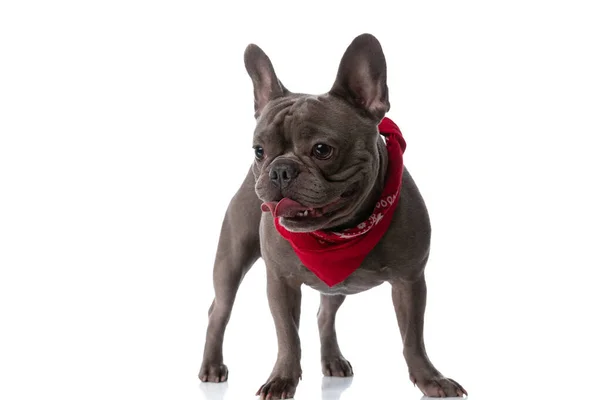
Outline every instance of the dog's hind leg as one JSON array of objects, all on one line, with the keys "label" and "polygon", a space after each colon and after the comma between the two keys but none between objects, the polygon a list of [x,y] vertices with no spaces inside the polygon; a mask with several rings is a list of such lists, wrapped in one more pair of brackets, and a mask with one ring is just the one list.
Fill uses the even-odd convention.
[{"label": "dog's hind leg", "polygon": [[244,276],[260,256],[259,226],[261,215],[261,202],[256,195],[254,186],[255,182],[253,173],[250,169],[243,183],[231,200],[225,215],[222,226],[214,264],[213,281],[215,296],[209,310],[209,320],[206,336],[203,359],[199,374],[199,380],[206,382],[225,382],[228,377],[228,369],[223,363],[223,342],[225,330],[230,317],[234,301],[240,284]]},{"label": "dog's hind leg", "polygon": [[337,311],[345,299],[345,295],[327,295],[321,294],[321,300],[318,315],[318,324],[321,343],[321,357],[322,371],[325,376],[335,376],[342,377],[353,376],[352,364],[343,357],[338,344],[335,326],[335,319]]}]

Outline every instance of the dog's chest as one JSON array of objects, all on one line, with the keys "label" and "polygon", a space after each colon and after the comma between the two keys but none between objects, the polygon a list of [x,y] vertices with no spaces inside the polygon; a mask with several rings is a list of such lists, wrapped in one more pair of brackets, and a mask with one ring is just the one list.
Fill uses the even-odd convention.
[{"label": "dog's chest", "polygon": [[361,266],[351,274],[343,281],[332,287],[330,287],[322,281],[311,271],[301,263],[295,255],[290,254],[291,258],[295,258],[295,262],[286,268],[288,276],[298,278],[306,285],[324,294],[335,295],[341,294],[348,295],[359,293],[370,289],[380,285],[385,281],[389,280],[391,271],[389,267],[379,262],[376,257],[367,257]]},{"label": "dog's chest", "polygon": [[388,274],[388,269],[384,267],[374,270],[366,269],[361,267],[354,272],[342,282],[332,287],[330,287],[323,282],[310,271],[303,267],[305,270],[304,283],[314,289],[324,294],[333,295],[349,295],[359,293],[370,289],[380,285],[387,280]]}]

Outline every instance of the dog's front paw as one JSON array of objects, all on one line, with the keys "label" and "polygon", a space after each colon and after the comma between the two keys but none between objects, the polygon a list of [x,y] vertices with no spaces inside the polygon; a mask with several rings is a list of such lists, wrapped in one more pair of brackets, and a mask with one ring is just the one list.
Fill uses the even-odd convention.
[{"label": "dog's front paw", "polygon": [[349,361],[344,358],[344,357],[340,355],[333,357],[326,357],[321,360],[322,367],[322,371],[325,376],[340,377],[348,377],[353,376],[353,370],[351,365]]},{"label": "dog's front paw", "polygon": [[425,396],[432,397],[463,397],[463,395],[468,395],[467,391],[457,382],[452,379],[443,377],[444,376],[439,375],[431,377],[416,377],[411,374],[410,379],[420,389]]},{"label": "dog's front paw", "polygon": [[256,394],[261,400],[280,399],[288,399],[293,398],[299,379],[289,378],[276,377],[272,377],[263,385],[261,387]]},{"label": "dog's front paw", "polygon": [[214,362],[204,361],[201,366],[200,371],[198,375],[199,379],[203,382],[214,382],[216,383],[221,382],[225,382],[228,378],[228,370],[227,366],[222,363]]}]

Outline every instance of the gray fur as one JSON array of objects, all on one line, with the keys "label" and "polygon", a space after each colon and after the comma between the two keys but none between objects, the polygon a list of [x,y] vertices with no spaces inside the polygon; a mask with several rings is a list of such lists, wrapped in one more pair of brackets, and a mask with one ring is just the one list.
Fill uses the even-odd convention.
[{"label": "gray fur", "polygon": [[[215,298],[210,308],[204,356],[199,376],[202,381],[222,382],[227,379],[228,372],[222,357],[223,336],[238,288],[246,272],[261,255],[267,267],[267,289],[270,308],[275,322],[278,345],[278,357],[272,373],[257,394],[266,399],[292,397],[302,373],[300,365],[301,347],[298,332],[301,302],[301,285],[307,285],[322,293],[318,317],[323,374],[334,376],[351,376],[353,368],[340,351],[334,326],[335,316],[346,295],[356,294],[387,282],[391,284],[393,301],[404,346],[404,354],[410,378],[424,394],[433,397],[461,396],[467,392],[456,382],[443,376],[433,365],[426,354],[423,338],[423,324],[426,296],[424,272],[429,253],[431,228],[427,210],[419,190],[405,167],[399,203],[388,231],[359,268],[343,282],[330,288],[300,263],[288,242],[275,230],[271,213],[261,212],[261,203],[277,201],[286,196],[306,206],[317,208],[341,199],[329,216],[313,219],[282,219],[282,225],[293,231],[309,231],[319,229],[337,230],[356,225],[371,213],[385,183],[387,156],[385,145],[376,128],[389,108],[385,58],[379,42],[371,34],[359,35],[351,44],[342,58],[335,82],[329,92],[321,95],[291,93],[280,82],[268,57],[257,45],[249,45],[245,53],[245,64],[254,84],[256,127],[254,134],[254,144],[263,147],[265,158],[253,163],[244,182],[231,201],[225,217],[218,246],[214,269]],[[321,161],[312,156],[311,150],[315,143],[327,143],[336,150],[330,160]],[[284,170],[289,167],[294,172],[284,184],[273,179],[273,170]]]}]

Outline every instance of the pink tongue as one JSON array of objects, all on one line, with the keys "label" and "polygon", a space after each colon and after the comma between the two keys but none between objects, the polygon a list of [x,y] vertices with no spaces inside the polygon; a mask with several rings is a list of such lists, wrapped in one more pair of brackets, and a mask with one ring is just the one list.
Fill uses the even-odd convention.
[{"label": "pink tongue", "polygon": [[264,212],[271,212],[274,216],[275,209],[277,205],[277,202],[266,202],[261,205],[261,210]]},{"label": "pink tongue", "polygon": [[284,198],[278,202],[267,202],[262,204],[261,209],[265,212],[270,211],[274,217],[294,217],[298,212],[307,210],[308,208],[288,198]]}]

